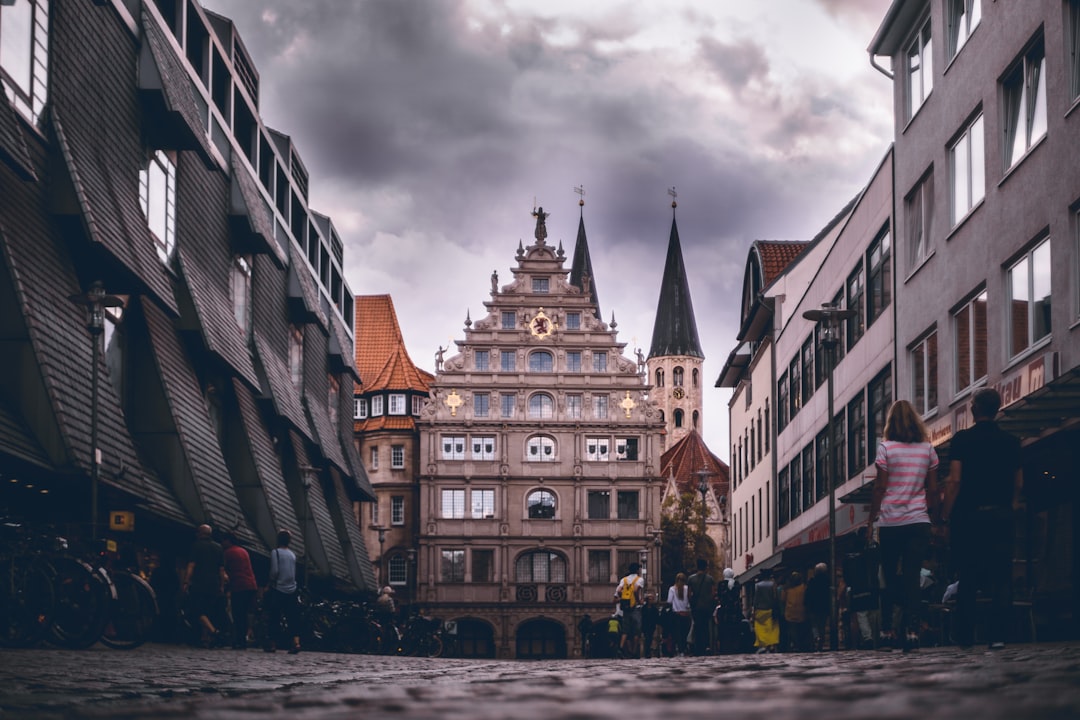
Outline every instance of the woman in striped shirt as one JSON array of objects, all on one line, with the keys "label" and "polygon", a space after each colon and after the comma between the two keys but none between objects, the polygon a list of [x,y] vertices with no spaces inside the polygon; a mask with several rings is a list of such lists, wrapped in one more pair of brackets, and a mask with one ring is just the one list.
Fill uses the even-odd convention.
[{"label": "woman in striped shirt", "polygon": [[936,512],[939,495],[937,487],[938,457],[928,439],[928,432],[920,417],[908,401],[899,399],[889,410],[884,433],[885,438],[878,446],[875,463],[877,474],[874,482],[870,518],[880,529],[880,550],[886,588],[883,600],[880,648],[889,649],[897,643],[893,625],[895,607],[900,609],[900,629],[905,652],[917,649],[920,617],[919,573],[931,538],[931,511]]}]

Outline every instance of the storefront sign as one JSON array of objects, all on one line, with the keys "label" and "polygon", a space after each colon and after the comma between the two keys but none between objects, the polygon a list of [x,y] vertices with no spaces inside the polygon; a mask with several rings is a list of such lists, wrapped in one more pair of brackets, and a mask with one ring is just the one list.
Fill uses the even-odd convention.
[{"label": "storefront sign", "polygon": [[129,511],[112,511],[110,514],[109,526],[110,530],[125,532],[130,532],[134,530],[134,513]]}]

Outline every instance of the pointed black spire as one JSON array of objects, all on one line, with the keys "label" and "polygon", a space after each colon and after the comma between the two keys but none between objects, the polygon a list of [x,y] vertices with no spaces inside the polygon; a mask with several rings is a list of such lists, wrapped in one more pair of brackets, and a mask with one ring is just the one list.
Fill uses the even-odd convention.
[{"label": "pointed black spire", "polygon": [[649,358],[668,356],[681,356],[704,357],[699,341],[694,314],[676,222],[673,217],[666,261],[659,298]]},{"label": "pointed black spire", "polygon": [[[596,284],[590,257],[584,225],[582,209],[573,256],[570,278],[570,284],[577,287],[589,295],[594,311],[595,316],[598,320],[602,320],[596,289]],[[583,207],[585,201],[579,200],[579,206]]]}]

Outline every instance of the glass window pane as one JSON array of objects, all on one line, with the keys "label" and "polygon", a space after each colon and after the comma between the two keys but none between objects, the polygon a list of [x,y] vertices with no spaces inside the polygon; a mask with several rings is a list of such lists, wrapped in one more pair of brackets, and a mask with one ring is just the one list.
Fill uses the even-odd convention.
[{"label": "glass window pane", "polygon": [[973,306],[974,330],[973,337],[974,375],[973,380],[979,380],[987,375],[987,294],[984,292],[975,299]]},{"label": "glass window pane", "polygon": [[13,6],[4,6],[0,23],[0,66],[24,94],[29,96],[31,89],[33,31],[32,26],[33,9],[30,0],[17,0]]},{"label": "glass window pane", "polygon": [[1050,241],[1045,241],[1032,252],[1032,309],[1033,315],[1032,324],[1033,334],[1032,341],[1037,341],[1051,333],[1051,272]]},{"label": "glass window pane", "polygon": [[971,200],[968,208],[972,207],[980,201],[985,195],[985,169],[983,119],[981,115],[972,125],[970,133],[971,183]]},{"label": "glass window pane", "polygon": [[1029,261],[1026,257],[1012,267],[1010,274],[1011,295],[1010,310],[1010,355],[1016,355],[1023,351],[1029,345],[1029,329],[1028,322],[1030,310],[1029,281]]},{"label": "glass window pane", "polygon": [[952,154],[953,184],[952,215],[952,224],[956,224],[968,211],[969,187],[967,140],[966,135],[954,146]]}]

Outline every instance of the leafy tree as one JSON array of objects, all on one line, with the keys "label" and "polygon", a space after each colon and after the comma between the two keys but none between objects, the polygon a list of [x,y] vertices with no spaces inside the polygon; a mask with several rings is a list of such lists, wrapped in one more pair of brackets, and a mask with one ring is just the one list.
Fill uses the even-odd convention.
[{"label": "leafy tree", "polygon": [[715,544],[705,533],[705,514],[700,495],[693,492],[684,492],[677,496],[669,496],[664,504],[661,522],[662,537],[661,558],[662,562],[661,571],[664,588],[670,586],[678,572],[685,572],[688,576],[696,570],[696,561],[700,556],[708,560],[712,575],[716,576],[719,565],[719,558]]}]

